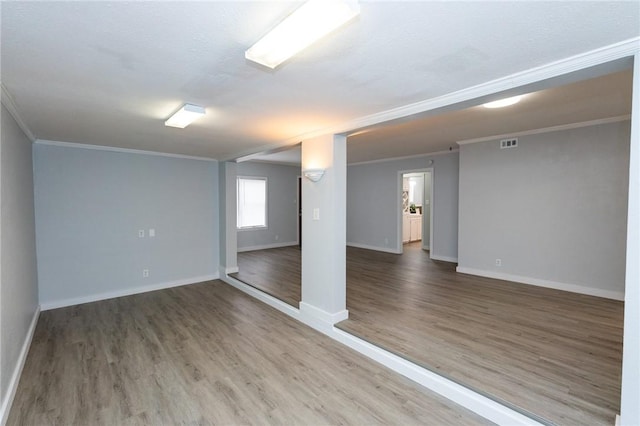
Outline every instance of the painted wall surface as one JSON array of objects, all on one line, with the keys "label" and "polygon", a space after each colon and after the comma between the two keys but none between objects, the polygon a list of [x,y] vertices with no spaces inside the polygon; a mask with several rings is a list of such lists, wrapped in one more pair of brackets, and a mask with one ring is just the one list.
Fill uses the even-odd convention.
[{"label": "painted wall surface", "polygon": [[[458,152],[447,154],[348,166],[347,171],[347,244],[355,244],[381,250],[401,250],[397,243],[401,229],[398,225],[398,216],[400,209],[399,193],[401,189],[397,172],[433,168],[434,191],[431,201],[434,207],[433,220],[433,241],[432,256],[456,261],[458,248],[457,220],[458,212]],[[433,160],[433,164],[429,166],[429,160]]]},{"label": "painted wall surface", "polygon": [[625,426],[640,424],[640,369],[640,51],[634,57],[633,91],[630,146],[628,207],[626,279],[625,298],[624,336],[622,374],[620,424]]},{"label": "painted wall surface", "polygon": [[237,213],[236,196],[237,186],[236,182],[237,170],[237,163],[228,161],[219,163],[218,168],[219,179],[218,182],[220,206],[219,214],[220,246],[220,276],[231,273],[238,272],[237,257],[237,231],[236,227]]},{"label": "painted wall surface", "polygon": [[[217,162],[139,154],[55,146],[36,143],[34,153],[35,188],[38,264],[41,304],[153,286],[217,274],[219,262]],[[156,237],[149,238],[150,228],[155,229]],[[149,269],[149,277],[143,278],[143,269]],[[145,238],[139,238],[138,231],[145,230]]]},{"label": "painted wall surface", "polygon": [[302,232],[303,237],[301,271],[302,285],[300,309],[302,315],[313,317],[327,323],[332,324],[347,318],[346,301],[346,137],[341,135],[326,135],[303,141],[301,150],[302,166],[304,170],[317,169],[325,169],[323,177],[316,183],[305,178],[302,182],[303,209]]},{"label": "painted wall surface", "polygon": [[267,228],[238,230],[238,251],[267,248],[272,246],[295,245],[298,241],[298,188],[298,178],[301,174],[301,167],[257,162],[243,162],[237,164],[237,176],[267,177]]},{"label": "painted wall surface", "polygon": [[[459,267],[490,271],[624,294],[626,224],[630,128],[629,121],[519,137],[518,148],[499,149],[499,140],[462,145],[460,154]],[[496,266],[496,259],[501,259],[502,267]]]},{"label": "painted wall surface", "polygon": [[30,325],[38,306],[38,278],[37,274],[33,190],[32,143],[24,134],[8,111],[2,105],[1,114],[1,146],[0,150],[1,164],[1,238],[0,327],[0,396],[2,403],[7,395],[7,388],[18,363],[19,354],[27,337]]}]

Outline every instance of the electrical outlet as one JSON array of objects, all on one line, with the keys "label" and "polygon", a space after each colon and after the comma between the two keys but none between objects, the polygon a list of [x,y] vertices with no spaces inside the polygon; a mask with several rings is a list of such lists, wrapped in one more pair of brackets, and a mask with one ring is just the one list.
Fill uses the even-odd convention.
[{"label": "electrical outlet", "polygon": [[275,240],[278,241],[279,239],[279,235],[276,234],[275,236]]},{"label": "electrical outlet", "polygon": [[147,269],[143,269],[142,275],[144,279],[145,278],[149,277],[149,270]]},{"label": "electrical outlet", "polygon": [[502,265],[501,260],[502,259],[496,259],[495,261],[495,265],[499,267]]}]

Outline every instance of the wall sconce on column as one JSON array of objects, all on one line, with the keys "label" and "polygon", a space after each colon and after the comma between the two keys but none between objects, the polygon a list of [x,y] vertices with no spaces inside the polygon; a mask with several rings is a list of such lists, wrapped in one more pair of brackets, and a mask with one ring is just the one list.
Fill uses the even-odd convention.
[{"label": "wall sconce on column", "polygon": [[325,172],[325,170],[323,169],[310,169],[304,171],[304,176],[308,179],[313,182],[317,182],[321,179]]}]

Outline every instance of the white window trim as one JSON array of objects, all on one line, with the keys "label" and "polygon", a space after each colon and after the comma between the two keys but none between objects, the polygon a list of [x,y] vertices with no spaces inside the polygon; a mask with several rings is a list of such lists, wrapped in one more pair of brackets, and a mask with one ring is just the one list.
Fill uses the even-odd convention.
[{"label": "white window trim", "polygon": [[269,219],[268,210],[269,212],[269,184],[267,176],[246,176],[236,176],[236,203],[238,203],[238,187],[240,179],[253,180],[261,180],[265,181],[265,226],[251,226],[239,227],[236,222],[236,231],[246,231],[263,230],[268,229]]}]

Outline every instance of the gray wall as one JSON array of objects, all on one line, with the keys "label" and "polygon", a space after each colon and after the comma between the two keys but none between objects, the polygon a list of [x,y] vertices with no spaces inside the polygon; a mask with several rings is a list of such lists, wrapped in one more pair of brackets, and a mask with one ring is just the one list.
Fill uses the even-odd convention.
[{"label": "gray wall", "polygon": [[33,194],[32,142],[25,136],[3,105],[1,111],[1,146],[0,150],[1,164],[1,208],[1,243],[0,254],[1,258],[0,307],[0,405],[6,399],[9,382],[17,366],[20,352],[28,334],[30,324],[38,306],[38,279],[37,275]]},{"label": "gray wall", "polygon": [[221,275],[238,272],[237,259],[237,242],[236,217],[237,205],[236,201],[237,183],[236,179],[237,165],[235,162],[228,161],[219,163],[218,167],[219,177],[218,183],[220,204],[219,215],[219,225],[220,237],[219,241],[220,265],[220,271]]},{"label": "gray wall", "polygon": [[[432,201],[434,209],[433,220],[433,234],[434,246],[431,253],[432,257],[454,261],[457,257],[458,232],[458,152],[448,154],[347,166],[347,243],[383,250],[399,250],[397,243],[399,238],[398,215],[401,209],[399,196],[400,186],[397,172],[433,168],[434,191]],[[429,166],[429,160],[433,160],[433,164]]]},{"label": "gray wall", "polygon": [[301,174],[300,166],[294,166],[255,162],[242,162],[237,165],[237,176],[266,177],[268,181],[267,186],[267,228],[251,230],[239,230],[237,236],[238,251],[242,251],[287,245],[296,245],[298,240],[298,215],[297,198],[298,178]]},{"label": "gray wall", "polygon": [[[111,293],[132,292],[136,289],[218,274],[219,257],[218,228],[218,166],[217,162],[46,145],[37,143],[34,154],[38,266],[41,304],[55,304],[63,301]],[[155,228],[156,238],[150,238],[147,231]],[[143,278],[142,269],[149,269],[150,277]],[[139,238],[137,232],[145,229],[145,238]]]},{"label": "gray wall", "polygon": [[[498,149],[499,140],[461,146],[460,169],[459,267],[532,278],[604,291],[603,295],[622,295],[624,290],[626,223],[630,127],[628,121],[520,137],[518,148]],[[500,268],[495,263],[496,258],[503,260]]]}]

